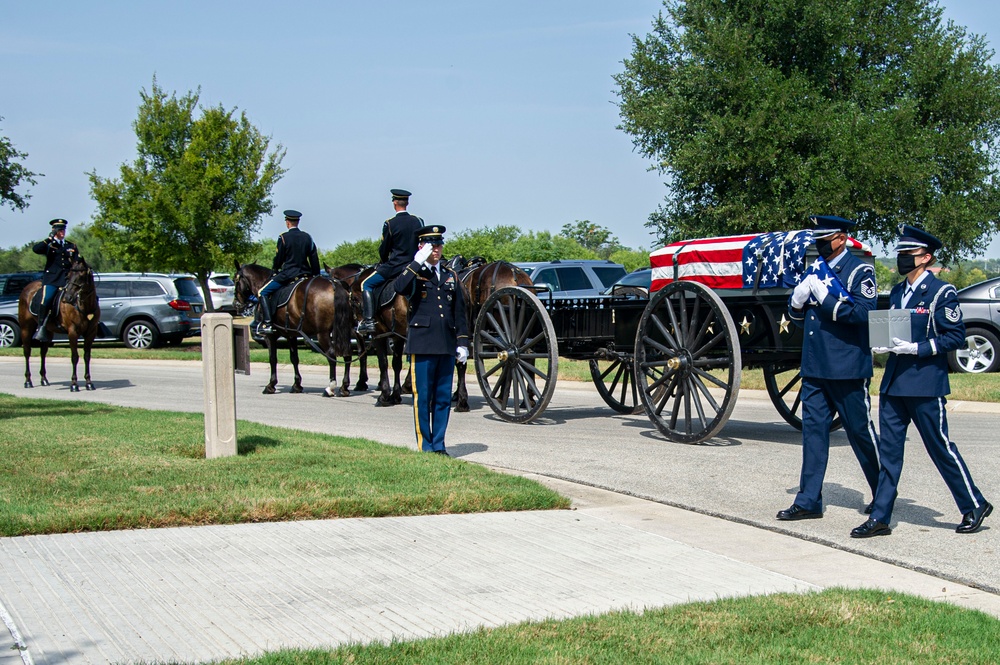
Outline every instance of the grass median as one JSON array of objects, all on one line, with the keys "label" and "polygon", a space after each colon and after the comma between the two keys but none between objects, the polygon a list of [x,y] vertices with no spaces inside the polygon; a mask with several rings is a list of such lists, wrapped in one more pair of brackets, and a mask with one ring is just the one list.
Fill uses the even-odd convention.
[{"label": "grass median", "polygon": [[340,663],[391,665],[397,663],[475,664],[654,663],[852,663],[963,665],[1000,662],[1000,621],[983,613],[909,596],[869,590],[830,589],[819,593],[776,595],[730,599],[649,610],[643,613],[622,612],[558,621],[535,622],[419,641],[347,646],[330,650],[290,650],[221,662],[227,665],[320,665]]},{"label": "grass median", "polygon": [[356,438],[337,437],[239,421],[238,456],[204,460],[204,418],[198,414],[151,411],[90,403],[19,398],[0,393],[0,536],[190,525],[351,517],[368,517],[567,508],[570,501],[532,481],[452,459]]}]

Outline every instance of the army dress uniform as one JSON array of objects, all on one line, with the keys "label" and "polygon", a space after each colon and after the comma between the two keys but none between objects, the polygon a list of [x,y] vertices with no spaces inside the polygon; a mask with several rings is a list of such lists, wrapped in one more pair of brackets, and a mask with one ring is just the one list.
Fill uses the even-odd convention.
[{"label": "army dress uniform", "polygon": [[[803,457],[799,489],[791,509],[779,512],[778,519],[800,519],[823,516],[822,488],[829,458],[830,428],[835,415],[839,413],[848,439],[873,495],[877,487],[879,468],[875,428],[870,413],[871,402],[868,390],[873,371],[873,363],[868,338],[867,313],[875,308],[877,293],[874,268],[855,257],[845,245],[841,252],[828,263],[854,301],[841,299],[830,293],[817,305],[806,305],[802,310],[789,305],[788,314],[794,323],[803,328],[801,367],[802,384],[800,392],[802,403]],[[818,244],[823,237],[847,232],[855,223],[838,217],[817,217],[812,219],[820,228],[813,232]],[[802,510],[796,515],[796,506]]]},{"label": "army dress uniform", "polygon": [[[911,310],[911,343],[916,344],[905,354],[891,348],[880,389],[879,427],[880,437],[879,451],[881,463],[878,487],[871,516],[887,535],[902,469],[905,437],[910,422],[914,423],[928,453],[951,493],[967,527],[958,529],[958,533],[972,533],[992,509],[972,479],[965,462],[954,443],[949,440],[945,396],[950,393],[947,358],[948,353],[965,345],[965,327],[955,287],[925,270],[911,286],[908,279],[894,286],[890,293],[890,308]],[[942,246],[937,238],[915,227],[903,226],[898,250],[923,248],[933,253]]]},{"label": "army dress uniform", "polygon": [[[414,416],[418,450],[446,454],[445,435],[451,409],[451,394],[457,347],[467,347],[469,339],[466,306],[457,274],[440,263],[435,266],[413,260],[396,280],[397,292],[407,298],[410,304],[405,352],[411,355],[411,369],[414,399]],[[421,241],[433,243],[441,238],[444,226],[426,226],[420,231]]]},{"label": "army dress uniform", "polygon": [[79,250],[75,244],[64,239],[55,239],[55,234],[66,229],[68,222],[64,219],[55,219],[50,221],[51,231],[48,237],[32,246],[32,251],[36,254],[45,255],[45,265],[42,280],[42,300],[38,320],[38,328],[34,338],[42,342],[48,341],[46,326],[54,297],[58,290],[66,285],[69,272],[75,259],[79,256]]},{"label": "army dress uniform", "polygon": [[317,248],[310,235],[298,229],[297,224],[301,217],[301,213],[295,210],[284,210],[285,221],[296,224],[280,235],[277,242],[276,254],[272,264],[273,276],[258,291],[259,301],[263,316],[263,325],[269,327],[271,317],[267,298],[272,293],[303,275],[315,276],[321,274]]}]

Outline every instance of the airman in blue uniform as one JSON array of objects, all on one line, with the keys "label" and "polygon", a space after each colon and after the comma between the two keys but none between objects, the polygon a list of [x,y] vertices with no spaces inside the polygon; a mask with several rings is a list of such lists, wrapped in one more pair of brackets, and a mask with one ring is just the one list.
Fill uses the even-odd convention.
[{"label": "airman in blue uniform", "polygon": [[379,249],[380,262],[373,273],[362,282],[362,320],[357,329],[360,334],[369,334],[375,331],[374,314],[375,316],[374,289],[382,283],[392,281],[404,271],[417,250],[417,232],[424,226],[423,220],[406,212],[411,192],[401,189],[391,189],[392,202],[397,214],[383,222],[382,237]]},{"label": "airman in blue uniform", "polygon": [[867,312],[875,308],[877,293],[874,268],[855,257],[848,249],[848,231],[855,225],[852,221],[832,216],[811,217],[814,227],[813,234],[820,257],[826,262],[846,293],[838,297],[830,288],[812,275],[803,280],[792,292],[788,313],[793,322],[804,329],[801,362],[801,378],[803,457],[799,490],[791,507],[777,513],[778,521],[823,518],[822,488],[829,457],[830,429],[835,415],[839,413],[849,441],[873,495],[877,486],[879,469],[875,428],[870,415],[869,383],[873,373],[872,356],[868,342]]},{"label": "airman in blue uniform", "polygon": [[432,225],[422,227],[417,233],[419,247],[413,260],[396,280],[396,291],[409,300],[409,321],[405,352],[411,355],[411,370],[414,398],[414,416],[418,450],[448,455],[445,443],[445,434],[450,414],[452,382],[456,360],[464,363],[468,357],[468,328],[465,303],[457,274],[441,264],[445,226]]},{"label": "airman in blue uniform", "polygon": [[907,277],[890,292],[890,308],[911,310],[911,336],[909,340],[893,338],[894,347],[876,347],[873,352],[890,354],[880,388],[880,470],[878,486],[870,518],[850,533],[853,538],[864,538],[890,534],[892,513],[903,463],[904,443],[909,423],[914,423],[928,453],[952,494],[963,518],[955,531],[961,534],[975,533],[993,509],[973,481],[966,465],[955,444],[949,440],[945,396],[950,393],[947,354],[965,344],[965,329],[956,289],[933,275],[928,269],[935,261],[934,253],[943,245],[936,237],[916,227],[902,225],[897,247],[897,270]]},{"label": "airman in blue uniform", "polygon": [[320,274],[320,269],[317,249],[310,235],[302,231],[298,227],[302,214],[295,210],[284,210],[287,231],[278,237],[276,252],[272,267],[273,274],[270,280],[262,286],[258,293],[261,322],[256,332],[262,336],[273,333],[268,296],[296,279],[301,275],[314,276]]},{"label": "airman in blue uniform", "polygon": [[44,255],[46,259],[42,281],[42,300],[38,318],[38,327],[33,338],[38,342],[45,343],[50,341],[46,325],[51,312],[53,300],[58,290],[66,285],[68,274],[74,260],[79,254],[77,246],[73,243],[65,240],[66,230],[68,223],[65,219],[54,219],[49,222],[51,229],[49,236],[44,240],[34,244],[31,250],[37,254]]}]

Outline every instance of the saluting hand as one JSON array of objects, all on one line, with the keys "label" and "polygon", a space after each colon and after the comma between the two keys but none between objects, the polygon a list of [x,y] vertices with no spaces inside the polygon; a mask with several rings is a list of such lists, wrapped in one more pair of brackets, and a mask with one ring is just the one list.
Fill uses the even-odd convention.
[{"label": "saluting hand", "polygon": [[413,259],[419,263],[425,263],[427,259],[431,254],[433,250],[433,246],[429,243],[425,243],[420,246]]}]

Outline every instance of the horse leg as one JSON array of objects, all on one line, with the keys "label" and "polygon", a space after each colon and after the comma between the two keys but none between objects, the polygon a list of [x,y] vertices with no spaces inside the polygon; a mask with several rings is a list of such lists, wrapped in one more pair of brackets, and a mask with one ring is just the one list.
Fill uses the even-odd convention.
[{"label": "horse leg", "polygon": [[49,344],[43,343],[39,346],[40,360],[40,369],[39,373],[40,379],[40,385],[45,386],[51,385],[47,379],[45,362]]},{"label": "horse leg", "polygon": [[91,354],[93,339],[92,335],[85,339],[84,346],[84,353],[85,373],[84,377],[85,381],[85,386],[88,391],[97,390],[91,380],[90,366]]},{"label": "horse leg", "polygon": [[297,342],[297,335],[289,335],[288,339],[289,343],[290,360],[293,368],[294,378],[293,385],[290,392],[294,394],[302,393],[303,389],[301,383],[301,375],[299,369],[299,362]]},{"label": "horse leg", "polygon": [[272,335],[267,340],[269,354],[270,376],[270,380],[263,390],[263,394],[274,394],[277,381],[277,374],[276,370],[277,362],[276,335]]},{"label": "horse leg", "polygon": [[402,371],[403,357],[402,350],[398,345],[394,345],[393,354],[393,366],[394,382],[392,394],[392,400],[393,404],[400,404],[402,401],[402,395],[403,391],[400,380],[400,376]]},{"label": "horse leg", "polygon": [[70,389],[71,392],[79,392],[79,389],[77,375],[77,370],[79,358],[78,343],[78,337],[74,333],[70,338],[71,357],[72,371]]},{"label": "horse leg", "polygon": [[22,341],[23,353],[25,361],[25,379],[24,388],[32,388],[33,386],[31,379],[30,365],[31,349],[31,337],[22,335]]},{"label": "horse leg", "polygon": [[392,396],[390,391],[389,374],[388,345],[384,340],[378,343],[377,350],[377,354],[379,369],[379,388],[380,394],[376,402],[377,407],[393,406]]},{"label": "horse leg", "polygon": [[455,412],[468,412],[470,409],[468,401],[468,396],[466,380],[466,376],[468,363],[456,363],[457,387],[453,397],[453,402],[456,402]]},{"label": "horse leg", "polygon": [[367,353],[362,352],[359,356],[358,381],[353,390],[360,392],[369,390],[368,379],[368,357]]},{"label": "horse leg", "polygon": [[350,396],[350,391],[349,387],[350,383],[350,378],[349,378],[351,366],[353,358],[349,351],[349,355],[344,356],[343,360],[344,364],[344,377],[339,394],[341,396]]}]

